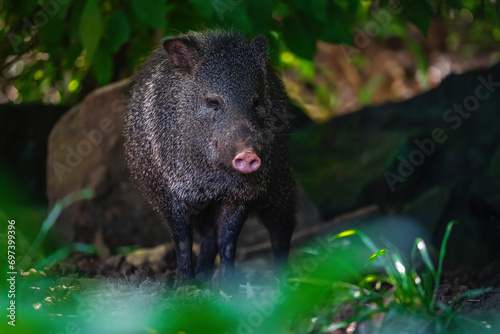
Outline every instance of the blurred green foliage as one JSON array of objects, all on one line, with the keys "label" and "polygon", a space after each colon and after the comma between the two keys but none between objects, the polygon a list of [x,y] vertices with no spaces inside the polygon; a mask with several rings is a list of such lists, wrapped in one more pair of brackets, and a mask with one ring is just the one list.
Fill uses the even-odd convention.
[{"label": "blurred green foliage", "polygon": [[[234,29],[252,35],[263,34],[269,39],[274,60],[279,60],[279,53],[288,50],[305,59],[311,59],[315,53],[317,40],[338,44],[355,45],[360,33],[374,38],[394,34],[408,38],[404,25],[410,22],[426,35],[432,18],[440,16],[452,21],[474,22],[475,29],[470,29],[471,38],[488,43],[500,40],[499,13],[500,1],[478,0],[428,0],[424,1],[396,0],[365,1],[359,0],[192,0],[188,1],[174,0],[84,0],[1,0],[0,5],[0,50],[3,82],[0,89],[9,91],[8,97],[15,102],[42,101],[49,103],[75,103],[95,87],[130,76],[142,59],[146,57],[163,36],[208,28]],[[384,17],[383,13],[389,13],[389,23]]]},{"label": "blurred green foliage", "polygon": [[[475,320],[458,313],[466,301],[485,293],[491,289],[470,290],[448,305],[435,300],[447,240],[454,223],[450,223],[443,241],[438,269],[434,267],[423,239],[416,239],[411,263],[407,261],[394,249],[378,249],[371,239],[358,230],[348,230],[306,247],[291,261],[290,268],[273,286],[240,286],[240,293],[228,297],[222,292],[187,285],[174,291],[158,281],[137,282],[117,279],[99,280],[76,276],[60,277],[33,268],[16,277],[16,331],[23,333],[39,332],[48,333],[159,333],[171,334],[192,333],[299,333],[304,334],[331,333],[340,328],[361,328],[374,333],[469,333],[496,332],[498,324],[495,314],[491,314],[495,323]],[[1,294],[0,299],[4,305],[8,305],[7,294]],[[3,320],[0,329],[6,329],[10,326]]]}]

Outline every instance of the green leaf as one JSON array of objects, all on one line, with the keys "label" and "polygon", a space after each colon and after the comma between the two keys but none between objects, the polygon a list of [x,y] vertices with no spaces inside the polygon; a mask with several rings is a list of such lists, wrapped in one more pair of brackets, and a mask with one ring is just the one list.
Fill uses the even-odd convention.
[{"label": "green leaf", "polygon": [[[352,0],[348,2],[347,6],[344,6],[345,10],[352,16],[355,15],[358,10],[362,7],[361,4],[361,0]],[[345,3],[344,1],[340,1],[338,0],[336,1],[337,5],[341,5]]]},{"label": "green leaf", "polygon": [[307,1],[299,0],[294,0],[294,5],[300,10],[301,10],[303,14],[316,20],[322,22],[326,22],[327,18],[327,10],[328,0],[311,0]]},{"label": "green leaf", "polygon": [[164,29],[166,26],[166,18],[167,8],[165,4],[165,0],[150,0],[146,1],[142,0],[131,0],[130,5],[132,10],[139,22],[149,27],[154,28]]},{"label": "green leaf", "polygon": [[50,19],[56,18],[62,21],[66,17],[68,10],[71,5],[71,1],[60,1],[38,1],[42,3],[37,9],[36,13],[43,13]]},{"label": "green leaf", "polygon": [[307,28],[303,20],[296,18],[290,17],[284,20],[284,28],[283,33],[284,39],[289,49],[298,56],[309,60],[313,58],[316,51],[316,41],[315,36],[311,36],[308,32]]},{"label": "green leaf", "polygon": [[43,42],[47,46],[61,46],[64,29],[60,29],[64,24],[63,20],[60,20],[56,17],[49,19],[47,24],[39,28],[39,32]]},{"label": "green leaf", "polygon": [[436,271],[433,263],[429,254],[427,246],[422,238],[416,238],[414,244],[412,251],[412,260],[414,260],[415,255],[417,251],[417,249],[427,269],[432,275],[436,275]]},{"label": "green leaf", "polygon": [[115,10],[109,19],[107,26],[106,32],[106,36],[108,39],[108,45],[110,50],[113,54],[117,52],[121,47],[130,37],[130,25],[128,20],[126,16],[123,11],[119,10]]},{"label": "green leaf", "polygon": [[251,21],[252,27],[253,32],[257,33],[264,34],[268,32],[272,21],[272,14],[274,9],[276,5],[276,0],[270,0],[268,1],[252,1],[248,3],[247,11]]},{"label": "green leaf", "polygon": [[90,199],[94,197],[94,192],[91,188],[87,188],[74,192],[59,200],[57,200],[53,207],[46,218],[43,222],[41,228],[27,253],[26,257],[21,263],[21,267],[25,267],[29,264],[29,260],[38,252],[40,247],[45,239],[49,231],[53,226],[61,213],[65,208],[76,201],[84,199]]},{"label": "green leaf", "polygon": [[57,2],[59,6],[57,12],[56,17],[62,20],[65,19],[68,13],[68,11],[72,4],[72,1],[68,1],[65,3],[60,3],[60,1],[57,1]]},{"label": "green leaf", "polygon": [[446,249],[447,243],[452,230],[453,226],[457,224],[457,221],[452,221],[447,224],[447,225],[446,229],[440,249],[439,259],[437,271],[435,277],[434,291],[433,291],[431,304],[430,306],[434,305],[437,294],[437,291],[441,277],[442,270]]},{"label": "green leaf", "polygon": [[353,45],[352,32],[345,11],[335,3],[331,3],[328,7],[327,19],[323,29],[319,37],[322,40],[328,43],[337,44],[343,44]]},{"label": "green leaf", "polygon": [[95,54],[94,59],[92,66],[92,71],[98,82],[102,85],[108,83],[110,80],[112,75],[113,65],[112,58],[108,51],[104,48],[100,47]]},{"label": "green leaf", "polygon": [[80,21],[79,28],[79,38],[83,46],[86,50],[87,63],[90,63],[98,46],[103,33],[103,22],[101,14],[99,8],[98,4],[99,0],[89,0],[84,7]]},{"label": "green leaf", "polygon": [[403,15],[421,31],[425,35],[427,35],[429,26],[432,20],[433,14],[429,5],[427,1],[402,0],[401,3],[401,7],[403,10]]},{"label": "green leaf", "polygon": [[79,39],[79,26],[81,17],[85,3],[85,2],[81,1],[77,1],[72,7],[72,8],[68,17],[69,19],[69,24],[68,31],[71,41],[71,42],[78,43]]},{"label": "green leaf", "polygon": [[82,50],[79,44],[73,43],[75,44],[70,45],[66,48],[65,55],[66,56],[65,69],[71,69],[75,66],[75,62],[77,58],[81,55]]},{"label": "green leaf", "polygon": [[247,5],[250,3],[246,1],[233,1],[233,2],[222,0],[216,0],[212,2],[214,9],[217,14],[215,17],[217,24],[224,28],[229,29],[241,30],[250,33],[252,32],[252,23],[250,19],[249,15],[247,11]]},{"label": "green leaf", "polygon": [[21,5],[20,3],[19,5],[19,1],[6,1],[5,5],[4,3],[4,10],[5,9],[7,13],[18,15],[27,18],[32,24],[33,22],[31,19],[38,4],[38,0],[24,0]]},{"label": "green leaf", "polygon": [[207,19],[212,17],[214,10],[214,1],[198,0],[190,0],[190,2],[193,6],[198,14],[203,17],[207,18]]},{"label": "green leaf", "polygon": [[500,20],[499,19],[499,12],[500,6],[499,8],[498,0],[495,4],[490,1],[485,1],[484,6],[484,15],[486,19],[494,25],[498,26]]}]

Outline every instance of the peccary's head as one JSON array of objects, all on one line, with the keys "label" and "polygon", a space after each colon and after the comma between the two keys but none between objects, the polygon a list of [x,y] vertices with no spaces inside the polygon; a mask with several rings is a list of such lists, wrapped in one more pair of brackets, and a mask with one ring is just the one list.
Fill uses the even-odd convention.
[{"label": "peccary's head", "polygon": [[181,139],[180,146],[190,164],[197,169],[214,170],[222,168],[236,177],[259,178],[259,174],[266,174],[272,163],[272,156],[278,144],[274,143],[279,134],[277,130],[284,107],[283,87],[279,78],[267,63],[267,45],[265,39],[261,37],[249,40],[239,34],[223,32],[189,34],[167,39],[162,44],[170,64],[171,77],[174,81],[169,89],[174,90],[176,120]]}]

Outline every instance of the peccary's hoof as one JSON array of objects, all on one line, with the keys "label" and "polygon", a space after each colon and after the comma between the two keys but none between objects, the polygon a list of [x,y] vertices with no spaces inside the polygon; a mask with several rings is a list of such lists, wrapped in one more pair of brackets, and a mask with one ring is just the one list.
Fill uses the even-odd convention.
[{"label": "peccary's hoof", "polygon": [[190,286],[195,284],[196,283],[194,278],[192,277],[176,277],[175,281],[174,282],[174,288],[177,289],[181,287]]},{"label": "peccary's hoof", "polygon": [[261,164],[261,160],[256,154],[252,152],[245,151],[237,154],[232,162],[233,167],[238,171],[244,173],[250,173],[258,170]]}]

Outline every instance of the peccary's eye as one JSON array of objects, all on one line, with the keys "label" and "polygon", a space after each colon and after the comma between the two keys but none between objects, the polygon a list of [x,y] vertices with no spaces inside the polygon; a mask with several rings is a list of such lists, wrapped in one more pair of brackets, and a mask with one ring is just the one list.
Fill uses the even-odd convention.
[{"label": "peccary's eye", "polygon": [[218,98],[213,98],[211,97],[206,99],[206,103],[207,107],[216,111],[221,109],[223,104],[223,102]]}]

